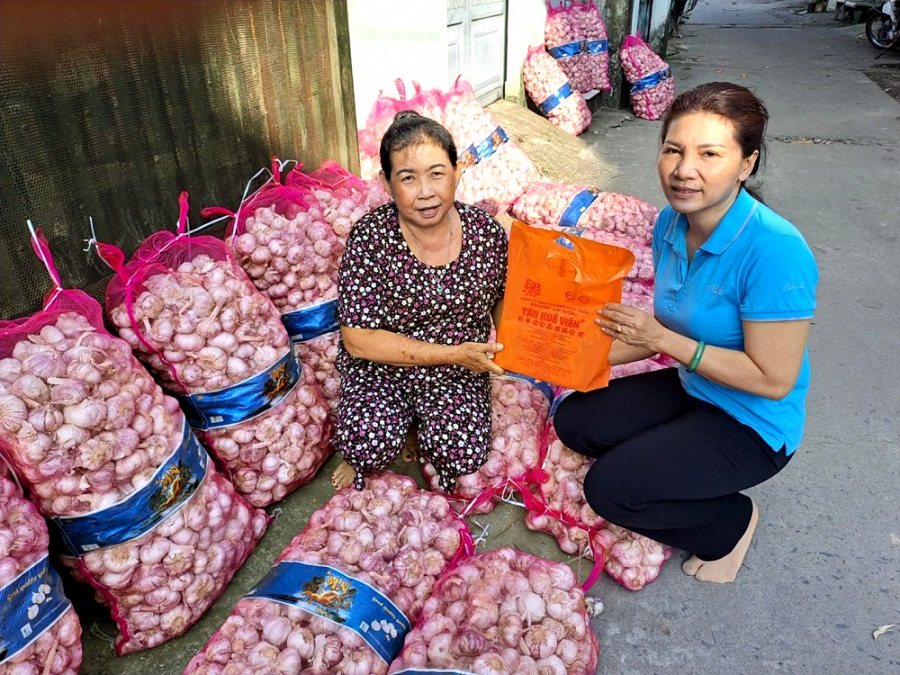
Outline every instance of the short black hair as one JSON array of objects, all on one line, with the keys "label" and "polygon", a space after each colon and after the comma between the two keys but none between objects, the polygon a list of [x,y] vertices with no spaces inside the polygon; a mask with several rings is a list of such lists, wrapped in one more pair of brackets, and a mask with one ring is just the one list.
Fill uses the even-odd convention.
[{"label": "short black hair", "polygon": [[426,143],[432,143],[443,149],[447,154],[454,169],[457,165],[457,150],[452,136],[446,128],[433,119],[423,116],[412,110],[397,112],[392,123],[383,136],[380,145],[380,163],[386,179],[390,179],[392,170],[391,159],[391,154],[408,148]]}]

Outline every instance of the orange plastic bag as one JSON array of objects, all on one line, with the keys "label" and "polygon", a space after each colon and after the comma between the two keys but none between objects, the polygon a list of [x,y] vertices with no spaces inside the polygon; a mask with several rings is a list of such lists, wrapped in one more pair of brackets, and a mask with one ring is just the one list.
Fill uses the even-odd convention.
[{"label": "orange plastic bag", "polygon": [[594,321],[599,310],[608,302],[621,302],[623,280],[634,263],[634,255],[626,249],[579,238],[577,234],[533,228],[520,221],[513,221],[509,244],[509,260],[503,311],[497,337],[504,347],[493,359],[502,368],[578,391],[589,391],[607,386],[610,374],[609,352],[612,341]]}]

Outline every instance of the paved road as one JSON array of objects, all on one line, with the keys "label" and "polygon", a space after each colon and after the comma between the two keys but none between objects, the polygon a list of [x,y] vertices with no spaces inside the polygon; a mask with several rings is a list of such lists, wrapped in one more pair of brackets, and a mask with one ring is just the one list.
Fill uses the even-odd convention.
[{"label": "paved road", "polygon": [[[859,39],[863,25],[843,26],[827,15],[797,14],[806,4],[744,0],[701,0],[668,51],[678,92],[704,81],[729,80],[751,86],[766,102],[770,111],[770,160],[763,174],[766,202],[800,227],[817,256],[821,277],[819,307],[810,340],[813,376],[807,436],[795,459],[780,476],[750,492],[761,507],[761,524],[737,583],[726,586],[703,584],[683,575],[676,558],[655,582],[637,594],[621,590],[603,578],[596,588],[607,609],[595,623],[603,648],[599,673],[611,675],[814,673],[824,675],[900,673],[900,627],[876,640],[872,632],[884,624],[900,624],[900,245],[900,104],[862,72],[879,65],[900,66],[900,53],[874,61],[875,50]],[[584,137],[614,170],[606,189],[627,192],[663,205],[653,166],[659,123],[636,121],[620,111],[602,111]]]}]

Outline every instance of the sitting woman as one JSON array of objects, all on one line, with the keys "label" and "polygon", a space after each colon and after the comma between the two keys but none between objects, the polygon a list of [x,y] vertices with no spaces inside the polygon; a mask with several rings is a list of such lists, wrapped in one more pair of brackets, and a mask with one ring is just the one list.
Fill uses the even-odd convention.
[{"label": "sitting woman", "polygon": [[481,209],[453,201],[460,173],[453,137],[443,126],[410,110],[398,113],[380,143],[381,179],[394,200],[362,218],[352,229],[340,266],[338,316],[342,338],[337,363],[342,377],[335,443],[344,460],[331,479],[336,490],[352,483],[362,490],[365,473],[385,469],[399,454],[415,417],[419,423],[419,443],[423,458],[435,465],[442,491],[453,491],[458,476],[476,471],[485,460],[490,447],[491,406],[488,373],[503,374],[491,359],[503,346],[488,342],[492,316],[499,320],[507,266],[507,237],[502,227]]},{"label": "sitting woman", "polygon": [[572,450],[597,459],[585,477],[584,492],[591,507],[605,519],[660,542],[692,552],[682,569],[700,581],[733,582],[742,564],[758,520],[756,503],[739,492],[769,479],[786,466],[802,439],[810,374],[806,343],[814,308],[818,273],[813,255],[797,228],[760,202],[744,184],[756,172],[762,158],[768,113],[760,100],[746,88],[728,83],[703,84],[678,96],[663,121],[657,166],[662,189],[670,205],[660,213],[652,241],[656,278],[653,316],[624,304],[608,304],[596,322],[613,338],[610,363],[627,363],[663,352],[681,363],[681,367],[613,380],[607,389],[567,396],[556,411],[555,427],[560,439]]}]

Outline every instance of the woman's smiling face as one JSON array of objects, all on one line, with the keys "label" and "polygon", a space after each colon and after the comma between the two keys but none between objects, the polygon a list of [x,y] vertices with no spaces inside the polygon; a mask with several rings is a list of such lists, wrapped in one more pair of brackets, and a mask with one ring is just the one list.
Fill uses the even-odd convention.
[{"label": "woman's smiling face", "polygon": [[716,114],[703,112],[692,112],[678,117],[671,122],[659,153],[657,167],[662,188],[669,203],[676,212],[686,214],[692,224],[714,227],[728,210],[739,192],[741,185],[750,175],[758,155],[758,150],[745,159],[737,141],[732,124],[726,118]]},{"label": "woman's smiling face", "polygon": [[446,151],[435,143],[426,142],[391,153],[391,178],[385,181],[386,186],[393,197],[400,215],[405,222],[419,228],[429,228],[443,223],[448,212],[453,206],[458,177],[458,172],[452,165]]}]

